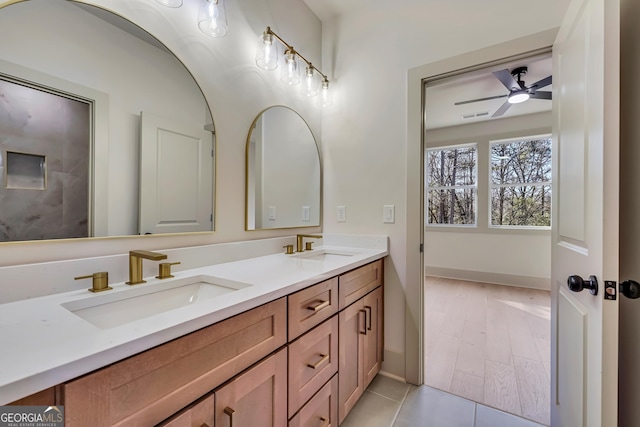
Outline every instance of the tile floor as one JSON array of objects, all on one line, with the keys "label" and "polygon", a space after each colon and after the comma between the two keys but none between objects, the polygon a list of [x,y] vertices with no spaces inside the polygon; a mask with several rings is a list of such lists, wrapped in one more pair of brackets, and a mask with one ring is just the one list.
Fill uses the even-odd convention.
[{"label": "tile floor", "polygon": [[344,422],[340,427],[501,427],[542,427],[542,425],[471,401],[427,386],[418,387],[400,382],[379,374],[370,385]]}]

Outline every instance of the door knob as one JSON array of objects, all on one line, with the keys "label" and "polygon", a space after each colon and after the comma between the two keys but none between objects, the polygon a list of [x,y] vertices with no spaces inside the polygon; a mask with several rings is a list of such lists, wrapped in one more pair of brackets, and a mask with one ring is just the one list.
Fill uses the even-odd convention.
[{"label": "door knob", "polygon": [[596,276],[590,276],[588,280],[584,280],[579,275],[573,275],[568,277],[567,283],[570,290],[574,292],[580,292],[584,289],[589,289],[592,295],[597,295],[598,291],[598,284]]},{"label": "door knob", "polygon": [[640,284],[636,281],[632,280],[628,280],[620,283],[620,293],[621,293],[628,298],[632,299],[636,299],[640,297]]}]

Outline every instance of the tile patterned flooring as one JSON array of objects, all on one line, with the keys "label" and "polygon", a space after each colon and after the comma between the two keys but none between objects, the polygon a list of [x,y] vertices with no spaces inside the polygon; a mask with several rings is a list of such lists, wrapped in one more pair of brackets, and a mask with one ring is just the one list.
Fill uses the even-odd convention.
[{"label": "tile patterned flooring", "polygon": [[373,381],[340,427],[497,427],[543,427],[533,422],[424,385],[419,387],[397,381],[379,374]]},{"label": "tile patterned flooring", "polygon": [[426,307],[425,384],[432,387],[549,426],[550,410],[550,297],[548,291],[521,288],[430,277],[425,279]]}]

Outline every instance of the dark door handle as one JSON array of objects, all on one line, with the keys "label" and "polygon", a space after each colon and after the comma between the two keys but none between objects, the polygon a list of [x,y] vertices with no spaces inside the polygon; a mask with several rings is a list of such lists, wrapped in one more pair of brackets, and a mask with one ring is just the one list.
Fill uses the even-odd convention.
[{"label": "dark door handle", "polygon": [[620,293],[621,293],[628,298],[632,299],[636,299],[640,297],[640,283],[633,280],[628,280],[620,283]]},{"label": "dark door handle", "polygon": [[572,275],[567,279],[567,284],[570,290],[574,292],[580,292],[584,289],[589,289],[592,295],[597,295],[598,291],[598,282],[596,276],[590,276],[588,280],[583,280],[580,276],[576,275]]}]

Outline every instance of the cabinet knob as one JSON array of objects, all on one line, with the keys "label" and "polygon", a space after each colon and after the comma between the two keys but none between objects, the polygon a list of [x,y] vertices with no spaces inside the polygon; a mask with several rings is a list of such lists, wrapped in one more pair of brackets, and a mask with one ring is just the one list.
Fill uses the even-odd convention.
[{"label": "cabinet knob", "polygon": [[329,418],[320,417],[320,419],[322,423],[320,426],[321,427],[328,427],[330,425],[330,421]]}]

